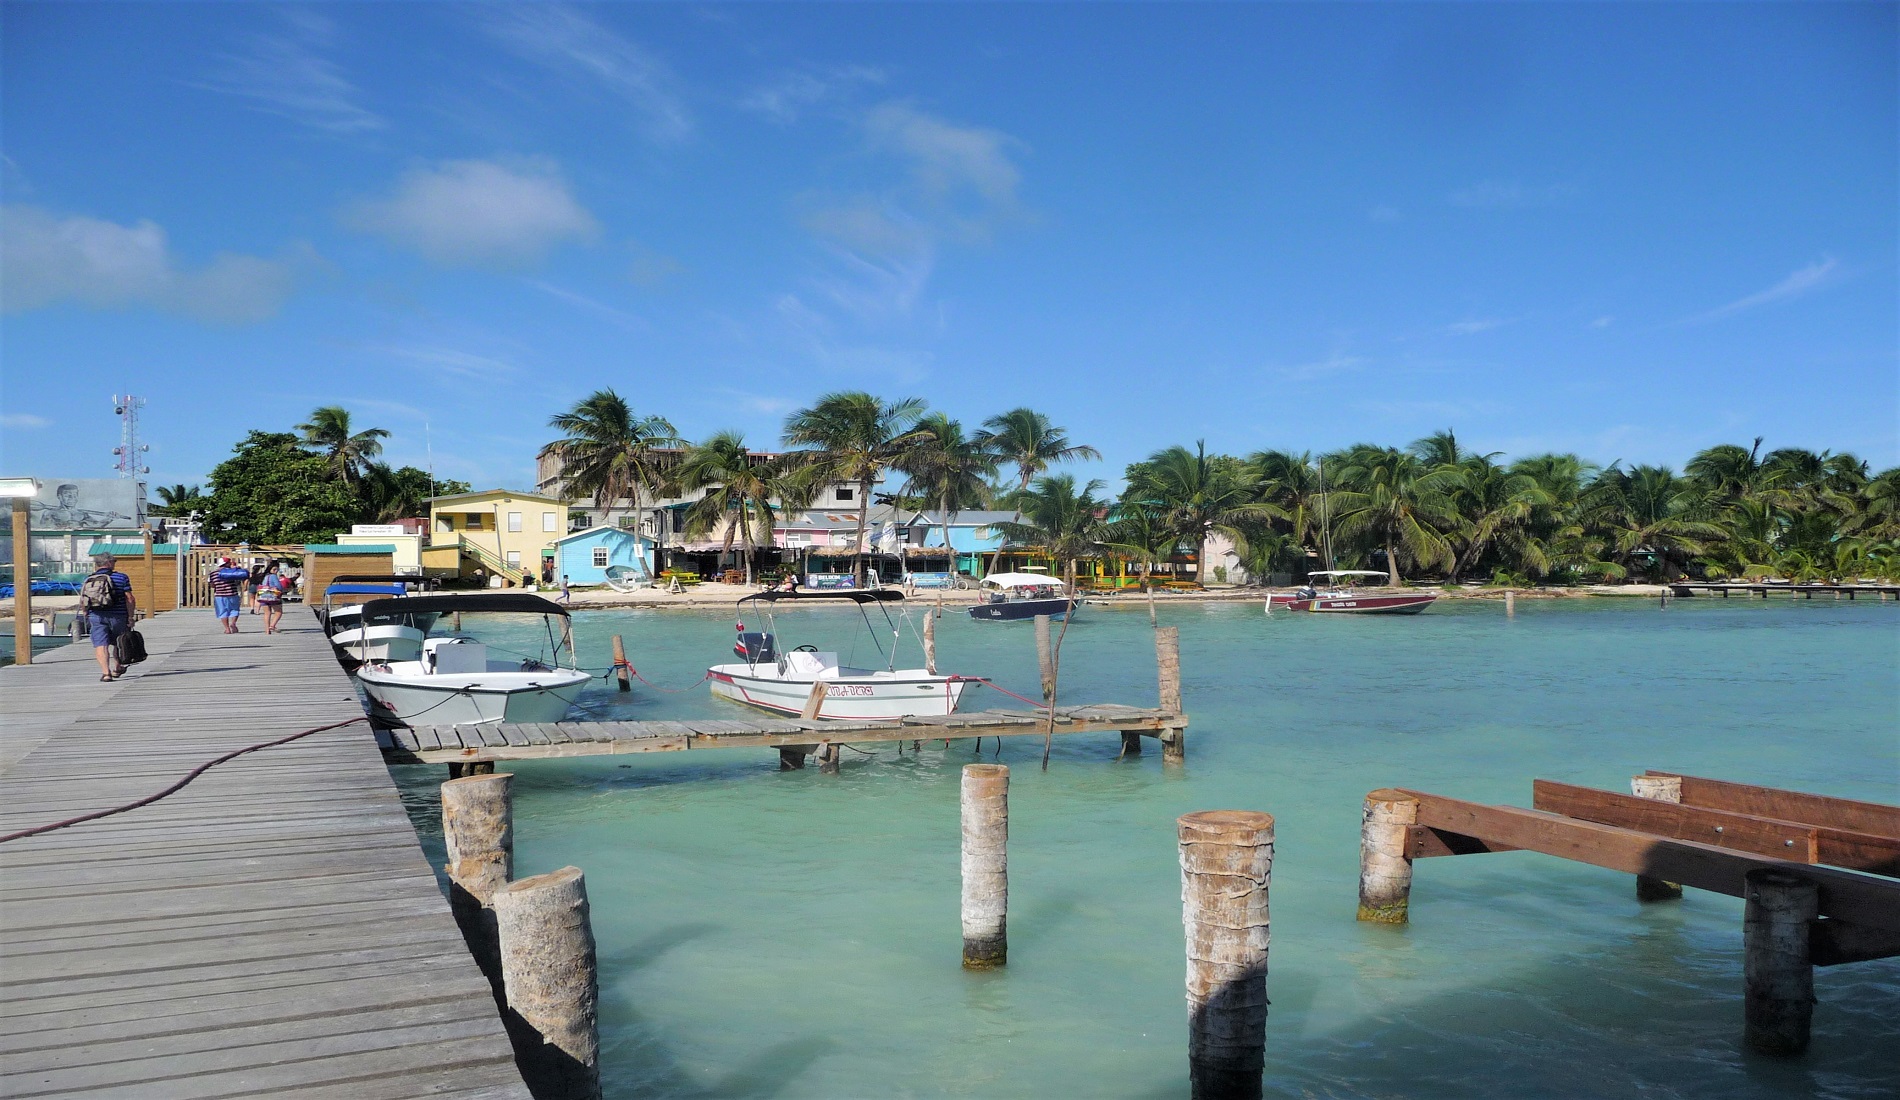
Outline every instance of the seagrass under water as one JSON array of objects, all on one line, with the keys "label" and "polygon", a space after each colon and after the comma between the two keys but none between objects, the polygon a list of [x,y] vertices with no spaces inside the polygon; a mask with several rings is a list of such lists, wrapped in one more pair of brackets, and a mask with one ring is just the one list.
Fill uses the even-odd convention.
[{"label": "seagrass under water", "polygon": [[[609,1096],[1163,1096],[1186,1095],[1186,1025],[1175,817],[1202,808],[1264,809],[1277,817],[1266,1082],[1270,1092],[1324,1096],[1890,1096],[1900,1089],[1900,959],[1819,970],[1813,1047],[1806,1059],[1777,1063],[1741,1054],[1741,903],[1691,890],[1684,902],[1639,905],[1629,877],[1524,852],[1421,862],[1407,928],[1355,922],[1358,811],[1365,791],[1390,784],[1527,806],[1534,776],[1620,789],[1648,766],[1883,801],[1900,799],[1900,604],[1605,600],[1519,601],[1513,620],[1496,604],[1450,601],[1408,620],[1260,614],[1259,604],[1163,608],[1164,622],[1181,627],[1186,705],[1194,720],[1185,768],[1164,767],[1158,749],[1117,763],[1115,736],[1059,742],[1044,774],[1038,742],[1009,741],[1000,759],[1011,766],[1009,966],[987,974],[960,967],[957,782],[974,746],[846,756],[843,774],[780,773],[769,749],[536,762],[515,765],[517,875],[577,864],[586,870],[602,967],[602,1070]],[[656,685],[686,685],[730,652],[733,624],[724,611],[579,613],[574,624],[584,664],[607,665],[610,634],[624,634],[632,663]],[[1069,630],[1061,662],[1064,700],[1153,702],[1152,636],[1144,609],[1088,613]],[[1028,625],[978,624],[953,611],[939,627],[940,666],[1036,694],[1035,646]],[[674,695],[598,682],[583,702],[603,717],[662,718],[737,712],[699,687]],[[874,655],[854,613],[818,610],[779,617],[784,646],[809,641],[863,665]],[[396,769],[438,864],[433,805],[441,768]],[[465,626],[496,644],[537,648],[530,632],[471,616]]]}]

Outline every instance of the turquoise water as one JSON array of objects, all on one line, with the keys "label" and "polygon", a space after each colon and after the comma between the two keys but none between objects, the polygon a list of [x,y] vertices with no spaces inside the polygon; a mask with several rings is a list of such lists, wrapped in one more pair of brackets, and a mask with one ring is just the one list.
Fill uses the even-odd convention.
[{"label": "turquoise water", "polygon": [[[1886,801],[1900,800],[1900,605],[1851,603],[1603,600],[1523,601],[1512,620],[1495,603],[1447,602],[1414,619],[1261,616],[1258,604],[1163,608],[1163,623],[1181,627],[1186,705],[1193,718],[1185,767],[1163,766],[1158,748],[1117,763],[1114,734],[1059,740],[1043,773],[1040,742],[1009,740],[1000,755],[1012,768],[1010,962],[1006,971],[974,975],[959,968],[957,770],[972,759],[970,741],[908,754],[847,755],[841,775],[779,771],[771,749],[521,763],[515,766],[517,875],[574,864],[586,870],[601,961],[603,1074],[610,1097],[1169,1097],[1186,1095],[1183,963],[1174,818],[1201,808],[1265,809],[1277,817],[1267,1061],[1269,1094],[1317,1096],[1894,1096],[1900,1081],[1900,959],[1819,970],[1812,1053],[1785,1063],[1741,1052],[1741,902],[1692,890],[1682,902],[1638,905],[1628,876],[1524,852],[1420,862],[1407,928],[1355,922],[1358,811],[1366,790],[1396,784],[1479,800],[1527,805],[1535,776],[1626,791],[1629,776],[1651,767]],[[722,611],[627,611],[575,615],[583,664],[606,665],[610,634],[624,634],[635,667],[660,686],[684,685],[731,651],[732,620]],[[1153,639],[1145,610],[1095,612],[1074,624],[1062,650],[1065,700],[1153,701]],[[976,624],[954,611],[940,626],[940,665],[1035,693],[1035,655],[1028,625]],[[595,688],[583,702],[602,716],[648,718],[739,713],[699,687],[679,695]],[[780,616],[781,643],[848,647],[854,613],[808,610]],[[434,792],[441,768],[396,768],[433,858],[440,863]],[[532,649],[528,631],[469,619],[469,632]]]}]

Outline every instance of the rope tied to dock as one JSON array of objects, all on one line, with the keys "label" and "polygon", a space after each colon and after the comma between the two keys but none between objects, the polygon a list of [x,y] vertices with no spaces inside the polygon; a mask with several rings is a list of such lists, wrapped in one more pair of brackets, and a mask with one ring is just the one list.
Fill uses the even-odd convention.
[{"label": "rope tied to dock", "polygon": [[283,745],[311,735],[369,721],[367,716],[359,716],[342,721],[300,731],[285,737],[240,748],[197,766],[174,784],[150,796],[125,804],[0,836],[0,843],[5,843],[126,812],[152,804],[169,796],[182,789],[208,770],[243,755],[264,749]]},{"label": "rope tied to dock", "polygon": [[710,670],[693,683],[681,688],[667,688],[654,684],[637,671],[628,660],[612,664],[603,675],[603,679],[624,667],[628,673],[650,688],[665,693],[678,693],[689,691],[710,679],[712,675]]}]

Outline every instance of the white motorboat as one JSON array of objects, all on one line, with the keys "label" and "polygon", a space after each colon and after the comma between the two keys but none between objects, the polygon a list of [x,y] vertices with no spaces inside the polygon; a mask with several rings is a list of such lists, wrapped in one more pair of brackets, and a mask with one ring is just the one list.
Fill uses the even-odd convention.
[{"label": "white motorboat", "polygon": [[792,716],[804,714],[819,685],[823,686],[814,717],[830,720],[881,720],[912,716],[943,716],[955,711],[964,689],[973,681],[923,668],[895,668],[900,627],[885,611],[893,645],[885,668],[864,668],[841,664],[838,654],[806,645],[780,654],[772,617],[773,605],[784,601],[845,600],[858,604],[862,612],[868,605],[902,601],[903,594],[892,589],[766,592],[740,600],[740,607],[757,602],[767,615],[768,629],[761,632],[740,631],[734,650],[740,661],[712,666],[707,672],[713,695]]},{"label": "white motorboat", "polygon": [[982,601],[968,609],[969,616],[979,621],[1010,621],[1029,620],[1045,615],[1057,620],[1076,614],[1082,602],[1060,579],[1048,575],[1028,573],[998,573],[985,578],[982,583]]},{"label": "white motorboat", "polygon": [[408,595],[413,585],[430,583],[421,578],[390,575],[349,575],[340,577],[325,588],[321,620],[340,662],[350,670],[365,662],[414,661],[420,659],[422,642],[434,620],[434,614],[417,612],[388,617],[365,618],[362,603],[336,605],[336,597],[376,597]]},{"label": "white motorboat", "polygon": [[424,638],[417,660],[370,662],[357,669],[357,678],[369,700],[370,718],[380,726],[465,725],[502,722],[548,723],[561,721],[593,674],[572,667],[572,639],[567,611],[534,594],[499,592],[385,599],[363,605],[366,620],[429,615],[431,623],[450,612],[537,614],[557,618],[561,625],[558,642],[550,629],[550,660],[557,660],[565,648],[570,667],[560,667],[538,658],[492,660],[488,645],[458,636]]}]

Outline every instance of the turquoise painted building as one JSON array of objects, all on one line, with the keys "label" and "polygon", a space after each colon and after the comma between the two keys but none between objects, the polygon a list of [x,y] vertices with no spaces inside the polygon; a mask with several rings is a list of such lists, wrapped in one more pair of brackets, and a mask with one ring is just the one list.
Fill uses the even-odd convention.
[{"label": "turquoise painted building", "polygon": [[652,575],[654,566],[653,541],[628,530],[615,527],[597,527],[576,532],[556,541],[553,546],[556,583],[564,575],[572,585],[597,585],[605,583],[607,570],[614,566],[621,566]]}]

